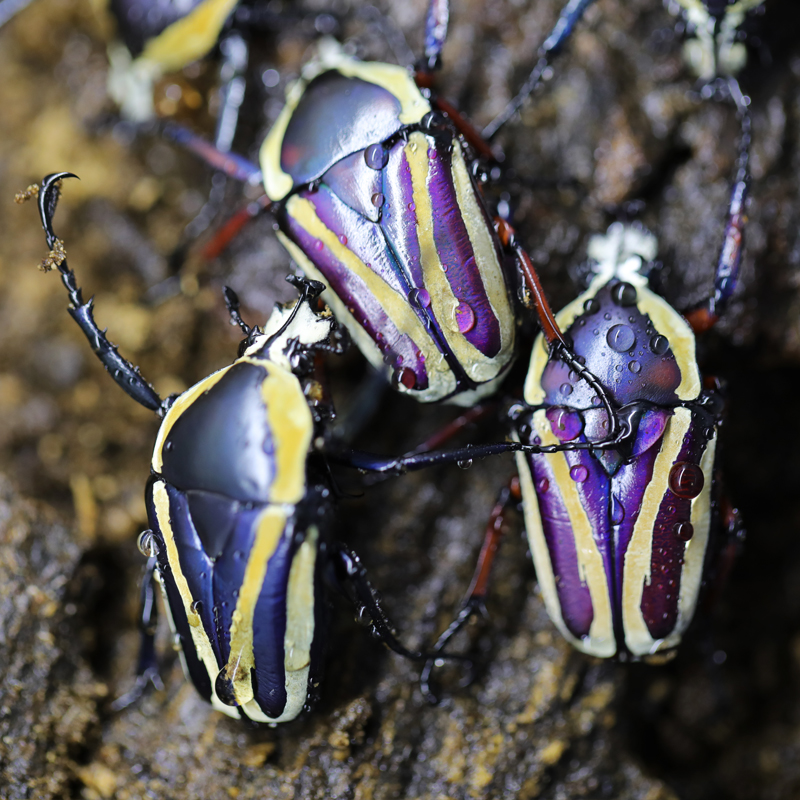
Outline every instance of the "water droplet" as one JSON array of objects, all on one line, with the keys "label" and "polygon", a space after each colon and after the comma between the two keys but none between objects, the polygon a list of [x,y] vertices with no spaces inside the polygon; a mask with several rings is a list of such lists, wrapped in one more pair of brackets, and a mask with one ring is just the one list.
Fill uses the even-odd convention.
[{"label": "water droplet", "polygon": [[608,312],[607,312],[603,315],[605,320],[609,321],[612,319],[612,315]]},{"label": "water droplet", "polygon": [[631,349],[635,344],[635,335],[633,331],[628,325],[618,324],[612,327],[608,332],[606,339],[609,346],[617,352],[625,352]]},{"label": "water droplet", "polygon": [[546,412],[546,416],[551,426],[552,431],[560,441],[571,441],[579,436],[583,430],[584,425],[584,421],[580,413],[570,409],[555,406],[550,408]]},{"label": "water droplet", "polygon": [[173,449],[174,443],[171,441],[167,441],[164,446],[165,451],[170,451]]},{"label": "water droplet", "polygon": [[474,328],[476,321],[476,316],[474,311],[470,305],[464,301],[460,301],[455,310],[455,317],[458,328],[461,333],[465,334]]},{"label": "water droplet", "polygon": [[407,207],[409,211],[413,211],[412,212],[416,210],[416,206],[415,203],[411,202],[412,203],[408,203]]},{"label": "water droplet", "polygon": [[586,300],[583,307],[586,314],[593,314],[598,313],[601,307],[599,301],[595,298],[591,298]]},{"label": "water droplet", "polygon": [[600,330],[597,328],[596,328],[592,330],[593,335],[597,336],[600,334]]},{"label": "water droplet", "polygon": [[669,341],[665,336],[658,334],[651,338],[649,345],[652,352],[656,355],[663,355],[669,348]]},{"label": "water droplet", "polygon": [[434,160],[436,158],[437,154],[436,149],[434,148],[429,148],[427,153],[428,157],[430,160]]},{"label": "water droplet", "polygon": [[340,243],[345,246],[347,245],[348,241],[347,236],[343,234],[340,234],[338,238],[339,238]]},{"label": "water droplet", "polygon": [[601,405],[602,401],[600,397],[596,395],[592,398],[592,405],[597,406]]},{"label": "water droplet", "polygon": [[137,541],[137,546],[141,554],[149,558],[152,555],[156,555],[158,552],[158,547],[152,530],[148,529],[139,534]]},{"label": "water droplet", "polygon": [[473,464],[473,459],[466,459],[457,462],[457,466],[461,469],[466,470],[470,468]]},{"label": "water droplet", "polygon": [[626,307],[634,305],[637,301],[638,297],[636,289],[630,283],[624,282],[620,282],[613,287],[610,292],[613,302],[619,306]]},{"label": "water droplet", "polygon": [[373,206],[380,208],[385,203],[385,198],[382,193],[378,192],[373,194],[371,198],[371,203],[372,201]]},{"label": "water droplet", "polygon": [[409,146],[409,150],[414,154],[417,150],[418,146],[416,142],[411,142]]},{"label": "water droplet", "polygon": [[380,170],[384,168],[388,162],[388,153],[381,143],[370,145],[365,151],[365,161],[368,167],[375,170]]},{"label": "water droplet", "polygon": [[536,486],[536,490],[538,494],[545,494],[548,492],[550,485],[548,478],[544,477],[537,482]]},{"label": "water droplet", "polygon": [[625,510],[621,502],[616,496],[612,494],[611,499],[611,511],[610,515],[612,524],[617,525],[621,524],[625,517]]},{"label": "water droplet", "polygon": [[415,388],[417,381],[414,371],[407,367],[405,367],[400,370],[395,372],[395,379],[399,385],[404,386],[407,390],[412,390]]},{"label": "water droplet", "polygon": [[569,383],[565,383],[560,386],[560,391],[564,396],[568,396],[572,394],[573,388]]},{"label": "water droplet", "polygon": [[588,468],[581,464],[573,466],[570,470],[570,478],[577,483],[582,483],[587,480],[589,473]]},{"label": "water droplet", "polygon": [[673,531],[677,538],[683,541],[690,541],[694,533],[693,525],[689,522],[679,522],[674,525]]},{"label": "water droplet", "polygon": [[632,373],[637,374],[641,371],[641,365],[638,361],[634,360],[628,363],[628,368]]},{"label": "water droplet", "polygon": [[418,308],[425,308],[430,307],[431,299],[428,291],[423,288],[412,288],[408,295],[409,302],[414,306]]},{"label": "water droplet", "polygon": [[203,604],[201,600],[197,600],[191,603],[190,608],[191,612],[198,615],[202,612]]},{"label": "water droplet", "polygon": [[674,494],[683,499],[692,499],[698,496],[702,490],[704,483],[704,476],[701,468],[697,465],[687,462],[676,462],[670,470],[668,483],[670,488]]},{"label": "water droplet", "polygon": [[324,243],[320,240],[316,240],[314,244],[314,248],[318,251],[322,251],[324,247]]}]

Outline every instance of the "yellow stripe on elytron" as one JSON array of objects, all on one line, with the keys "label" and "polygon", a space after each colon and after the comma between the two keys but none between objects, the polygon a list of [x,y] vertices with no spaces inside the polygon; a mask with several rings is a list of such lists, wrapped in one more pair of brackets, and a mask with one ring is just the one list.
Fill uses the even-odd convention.
[{"label": "yellow stripe on elytron", "polygon": [[[420,263],[423,274],[423,283],[431,298],[431,309],[439,321],[448,345],[471,378],[477,382],[484,382],[493,379],[511,357],[511,350],[501,350],[499,356],[492,358],[486,356],[476,348],[459,332],[456,320],[456,309],[458,302],[444,270],[434,238],[434,211],[428,186],[430,167],[427,139],[421,132],[413,132],[403,150],[410,168],[417,225],[416,230],[420,252]],[[499,321],[505,326],[503,343],[507,349],[513,344],[513,338],[509,337],[508,321],[516,319],[506,297],[506,315]],[[460,158],[460,146],[454,141],[453,162]],[[496,264],[496,258],[490,239],[487,243]],[[466,199],[463,194],[458,199],[460,208]],[[476,264],[481,256],[485,256],[485,252],[476,252]]]},{"label": "yellow stripe on elytron", "polygon": [[[491,360],[491,372],[484,373],[481,361],[475,361],[474,375],[469,360],[462,361],[468,374],[477,382],[484,382],[493,378],[501,368],[513,358],[516,327],[516,314],[509,297],[509,293],[503,269],[498,259],[495,241],[488,230],[485,218],[458,141],[454,139],[452,157],[452,172],[458,203],[481,274],[483,286],[499,326],[501,344],[500,351]],[[457,331],[458,327],[453,316],[453,320]]]},{"label": "yellow stripe on elytron", "polygon": [[171,516],[169,499],[164,481],[158,481],[153,484],[153,499],[159,528],[163,537],[172,574],[184,608],[192,638],[192,643],[199,659],[203,664],[209,676],[212,689],[211,703],[215,708],[231,716],[234,715],[234,709],[221,703],[214,692],[214,685],[219,671],[219,667],[211,644],[198,614],[191,609],[195,599],[192,594],[182,570],[180,559],[170,521]]},{"label": "yellow stripe on elytron", "polygon": [[660,448],[653,467],[652,477],[645,490],[639,512],[624,559],[623,577],[622,610],[623,625],[627,647],[635,657],[650,654],[661,648],[661,641],[652,637],[643,616],[641,606],[645,585],[651,583],[652,535],[658,513],[668,488],[669,474],[680,453],[685,435],[689,429],[691,421],[691,413],[688,409],[679,407],[667,421]]},{"label": "yellow stripe on elytron", "polygon": [[205,0],[188,14],[169,26],[157,36],[149,41],[139,58],[157,64],[163,72],[173,72],[206,55],[216,44],[222,29],[238,0]]},{"label": "yellow stripe on elytron", "polygon": [[233,682],[234,693],[238,703],[243,706],[254,699],[251,671],[255,665],[253,647],[253,629],[255,608],[267,576],[268,562],[277,548],[284,533],[289,512],[285,507],[270,505],[263,510],[257,521],[254,542],[248,556],[244,575],[232,619],[230,635],[230,653],[225,669],[227,677]]},{"label": "yellow stripe on elytron", "polygon": [[661,650],[676,647],[694,615],[701,588],[706,551],[709,538],[712,518],[711,509],[711,495],[717,437],[716,433],[708,443],[700,461],[700,466],[704,476],[704,484],[701,493],[692,501],[690,521],[694,529],[694,535],[686,544],[684,554],[684,563],[681,573],[681,578],[677,620],[674,631],[665,639]]},{"label": "yellow stripe on elytron", "polygon": [[266,376],[261,385],[261,395],[267,411],[270,430],[274,441],[275,475],[269,490],[269,502],[295,504],[301,502],[306,490],[306,462],[313,434],[313,418],[297,377],[290,371],[274,363],[247,357],[239,360],[257,365],[266,370]]},{"label": "yellow stripe on elytron", "polygon": [[287,91],[287,103],[260,148],[259,161],[264,179],[265,193],[274,201],[282,199],[293,189],[293,180],[281,167],[280,153],[288,124],[309,82],[324,71],[335,69],[347,77],[354,77],[379,86],[387,90],[396,97],[401,106],[399,121],[405,125],[418,123],[431,109],[430,103],[423,97],[408,70],[402,67],[378,62],[362,62],[349,57],[340,51],[336,52],[329,50],[319,59],[310,63],[304,70],[302,78]]},{"label": "yellow stripe on elytron", "polygon": [[[379,275],[369,268],[320,220],[312,203],[307,199],[293,194],[286,204],[287,212],[311,235],[322,241],[338,260],[365,284],[366,288],[378,301],[400,334],[406,334],[423,353],[429,381],[429,390],[414,393],[421,401],[434,401],[447,395],[455,389],[455,378],[445,360],[406,297],[393,289]],[[325,296],[338,319],[338,309],[344,304],[335,302],[333,291]],[[376,366],[385,368],[382,358]],[[328,283],[323,276],[322,281]]]},{"label": "yellow stripe on elytron", "polygon": [[199,395],[210,390],[226,373],[234,365],[229,365],[208,376],[181,394],[173,403],[162,422],[157,435],[152,461],[152,467],[155,473],[161,474],[163,464],[162,453],[165,441],[175,423]]},{"label": "yellow stripe on elytron", "polygon": [[[589,654],[601,657],[609,657],[616,652],[616,641],[614,636],[609,584],[601,553],[595,540],[591,523],[581,501],[576,484],[571,477],[567,454],[563,452],[547,455],[555,480],[555,485],[551,490],[560,492],[569,519],[575,546],[578,570],[582,583],[586,585],[589,591],[594,615],[588,636],[576,643],[576,647]],[[539,409],[533,416],[532,425],[544,445],[560,444],[560,440],[554,435],[544,409]]]},{"label": "yellow stripe on elytron", "polygon": [[[637,308],[640,312],[649,316],[657,332],[667,337],[681,374],[681,381],[675,392],[679,399],[687,401],[697,399],[701,390],[701,381],[695,353],[695,336],[685,319],[660,297],[645,287],[640,286],[635,288],[638,294]],[[536,337],[524,388],[524,398],[529,405],[539,405],[544,401],[545,395],[541,380],[549,355],[542,333]],[[556,319],[562,331],[566,331],[576,318],[584,312],[584,303],[595,296],[606,282],[602,277],[594,280],[586,291],[556,314]]]}]

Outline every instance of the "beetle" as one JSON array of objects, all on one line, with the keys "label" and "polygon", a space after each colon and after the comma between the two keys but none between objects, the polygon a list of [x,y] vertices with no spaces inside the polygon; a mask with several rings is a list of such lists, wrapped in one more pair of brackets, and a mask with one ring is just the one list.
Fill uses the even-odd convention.
[{"label": "beetle", "polygon": [[393,474],[434,464],[457,462],[508,451],[542,449],[535,445],[504,443],[396,458],[339,449],[326,438],[326,425],[333,415],[333,407],[313,373],[316,353],[344,351],[341,332],[329,308],[318,306],[324,284],[290,275],[301,296],[295,303],[277,307],[263,330],[244,323],[234,291],[224,289],[231,320],[246,334],[234,363],[215,372],[181,394],[162,400],[136,368],[122,357],[93,320],[93,300],[85,302],[52,224],[62,179],[76,176],[64,171],[46,176],[41,185],[17,196],[20,202],[36,194],[50,253],[41,266],[58,269],[71,301],[69,312],[116,383],[135,400],[161,417],[145,494],[150,527],[138,541],[148,560],[142,591],[140,619],[142,642],[135,687],[114,705],[119,709],[131,703],[158,674],[154,643],[156,619],[154,583],[160,583],[185,672],[203,698],[227,715],[268,723],[288,722],[313,703],[321,672],[327,624],[326,590],[333,589],[346,595],[382,642],[404,657],[423,661],[429,654],[409,650],[398,641],[356,554],[331,536],[336,494],[328,462],[340,463],[366,471]]},{"label": "beetle", "polygon": [[726,77],[735,75],[745,66],[747,55],[745,46],[741,39],[740,28],[748,14],[762,7],[764,0],[670,0],[680,6],[688,24],[689,31],[694,37],[685,42],[684,51],[685,57],[694,72],[704,81],[710,81],[721,76]]},{"label": "beetle", "polygon": [[[516,453],[520,485],[504,490],[492,515],[473,579],[459,614],[440,637],[433,651],[442,648],[484,604],[492,561],[500,539],[504,506],[521,497],[529,545],[547,612],[563,636],[578,649],[593,656],[659,662],[673,654],[694,615],[701,591],[716,571],[724,549],[744,535],[735,509],[725,514],[726,535],[720,536],[720,487],[714,483],[717,437],[723,421],[724,395],[714,380],[703,382],[695,354],[696,336],[715,325],[735,289],[743,250],[749,175],[750,122],[747,97],[738,107],[742,126],[738,159],[711,296],[683,316],[648,288],[647,268],[658,252],[655,237],[642,229],[615,222],[604,237],[593,237],[588,248],[595,275],[588,289],[555,316],[577,358],[598,381],[609,398],[621,435],[608,442],[609,412],[599,401],[600,395],[555,354],[544,332],[538,336],[532,350],[522,403],[510,408],[514,438],[522,443],[575,445],[556,453]],[[436,660],[430,660],[422,672],[422,690],[431,700],[430,678]]]},{"label": "beetle", "polygon": [[[503,244],[509,245],[532,293],[541,294],[531,263],[509,232],[502,244],[477,187],[478,158],[493,159],[488,141],[500,127],[496,124],[485,137],[477,133],[445,100],[432,96],[429,88],[446,38],[449,0],[430,0],[426,22],[425,55],[413,76],[404,68],[389,64],[358,61],[326,47],[287,94],[287,103],[260,148],[260,167],[246,168],[241,159],[230,160],[188,132],[171,125],[167,134],[214,165],[244,180],[263,180],[266,196],[254,209],[269,208],[275,217],[281,240],[304,273],[327,284],[326,300],[369,361],[390,378],[393,386],[423,402],[447,401],[466,406],[492,393],[505,375],[515,355],[517,316],[511,294],[512,283],[503,266]],[[554,30],[542,46],[532,77],[504,114],[509,118],[540,81],[551,56],[558,51],[592,0],[568,0]]]}]

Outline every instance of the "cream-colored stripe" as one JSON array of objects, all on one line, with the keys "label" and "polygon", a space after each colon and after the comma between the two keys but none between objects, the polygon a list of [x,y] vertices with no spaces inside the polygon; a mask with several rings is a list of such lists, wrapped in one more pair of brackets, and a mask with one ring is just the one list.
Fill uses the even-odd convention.
[{"label": "cream-colored stripe", "polygon": [[[575,482],[570,475],[570,468],[566,453],[555,453],[547,456],[555,479],[554,489],[560,492],[568,515],[575,546],[578,570],[582,582],[589,590],[593,611],[593,618],[588,636],[575,645],[584,652],[601,657],[608,657],[616,653],[609,584],[601,553],[595,540],[591,523],[584,508]],[[534,413],[533,426],[545,445],[561,443],[553,433],[543,408]]]},{"label": "cream-colored stripe", "polygon": [[686,544],[684,554],[684,563],[681,573],[681,578],[677,621],[673,633],[665,639],[662,649],[667,649],[677,646],[694,615],[701,588],[707,547],[709,539],[712,518],[711,509],[711,498],[717,437],[716,432],[708,443],[700,461],[700,466],[704,476],[704,485],[700,494],[692,501],[690,520],[694,530],[693,536]]},{"label": "cream-colored stripe", "polygon": [[[322,241],[337,259],[365,284],[366,288],[380,303],[399,333],[408,335],[424,355],[429,381],[429,388],[424,397],[425,401],[433,401],[445,396],[455,388],[455,379],[446,362],[405,296],[396,291],[356,256],[354,252],[341,243],[338,238],[319,218],[313,205],[309,200],[293,195],[287,203],[287,210],[309,234]],[[336,314],[337,310],[332,292],[325,296]],[[423,399],[423,393],[415,391],[415,396]]]},{"label": "cream-colored stripe", "polygon": [[309,64],[303,71],[303,77],[292,86],[287,93],[287,103],[261,147],[259,159],[264,179],[265,192],[273,200],[283,199],[293,188],[293,179],[281,169],[280,153],[287,127],[308,83],[324,71],[334,69],[347,77],[354,77],[384,88],[396,97],[400,104],[399,121],[405,125],[418,123],[431,109],[430,103],[423,97],[408,70],[402,67],[378,62],[361,62],[328,48],[320,59]]},{"label": "cream-colored stripe", "polygon": [[313,434],[313,418],[297,377],[291,372],[276,364],[252,359],[266,370],[267,374],[261,385],[261,394],[267,410],[269,426],[274,441],[275,475],[269,490],[269,501],[275,503],[299,503],[306,493],[306,462]]},{"label": "cream-colored stripe", "polygon": [[268,564],[283,536],[289,511],[284,507],[271,505],[265,508],[258,518],[253,546],[248,555],[244,576],[232,618],[230,637],[230,653],[225,669],[226,677],[232,681],[237,704],[244,706],[254,698],[251,671],[255,665],[253,649],[253,634],[254,612],[267,575]]},{"label": "cream-colored stripe", "polygon": [[[648,315],[658,333],[667,337],[680,370],[681,381],[676,390],[677,398],[688,401],[698,398],[701,388],[701,381],[695,353],[695,337],[687,322],[663,299],[645,287],[637,287],[638,298],[637,307],[641,313]],[[549,355],[543,336],[539,333],[534,344],[524,389],[525,401],[531,405],[538,405],[543,402],[545,395],[541,380]],[[583,306],[587,300],[593,298],[606,282],[604,276],[594,280],[586,292],[570,303],[555,316],[562,331],[566,331],[584,310]]]},{"label": "cream-colored stripe", "polygon": [[150,40],[139,58],[158,64],[163,72],[176,71],[207,54],[216,44],[223,26],[238,0],[205,0],[187,15],[169,26],[155,38]]},{"label": "cream-colored stripe", "polygon": [[641,609],[644,587],[650,583],[652,558],[652,536],[659,510],[668,488],[669,474],[680,453],[684,437],[691,425],[691,412],[685,408],[676,408],[673,415],[668,420],[650,480],[643,496],[638,517],[625,556],[623,573],[622,612],[626,643],[633,656],[641,656],[653,653],[662,648],[662,640],[655,640],[650,634]]},{"label": "cream-colored stripe", "polygon": [[167,551],[167,555],[174,580],[182,601],[192,637],[192,643],[199,659],[203,664],[209,676],[212,689],[212,703],[214,707],[232,716],[231,708],[221,703],[214,692],[214,685],[219,671],[219,667],[210,641],[199,616],[191,607],[195,599],[191,592],[183,572],[171,524],[171,515],[169,499],[164,482],[158,481],[153,484],[153,498],[159,529],[163,537]]},{"label": "cream-colored stripe", "polygon": [[165,441],[176,421],[197,398],[201,394],[210,390],[226,373],[234,365],[229,365],[208,376],[184,392],[176,399],[164,418],[158,432],[152,460],[152,467],[155,473],[161,473],[163,465],[163,449]]}]

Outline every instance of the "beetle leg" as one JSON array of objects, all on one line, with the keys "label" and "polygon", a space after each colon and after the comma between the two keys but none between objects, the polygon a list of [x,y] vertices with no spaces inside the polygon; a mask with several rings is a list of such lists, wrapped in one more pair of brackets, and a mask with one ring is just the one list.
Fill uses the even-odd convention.
[{"label": "beetle leg", "polygon": [[553,56],[557,54],[565,42],[570,36],[575,25],[582,17],[586,9],[595,0],[569,0],[563,9],[553,29],[538,51],[539,58],[532,72],[515,97],[510,101],[502,112],[483,129],[482,136],[487,141],[491,141],[500,129],[510,120],[541,82]]},{"label": "beetle leg", "polygon": [[416,68],[418,85],[429,88],[433,72],[441,67],[441,53],[447,36],[449,20],[449,0],[429,0],[425,28],[424,53]]},{"label": "beetle leg", "polygon": [[111,707],[113,711],[120,711],[137,702],[151,683],[160,692],[164,687],[159,675],[155,643],[158,615],[156,599],[157,559],[155,554],[151,554],[148,558],[141,584],[139,627],[141,638],[136,674],[136,681],[132,688],[113,702]]},{"label": "beetle leg", "polygon": [[166,410],[165,404],[152,387],[141,375],[138,368],[119,355],[117,346],[110,342],[96,324],[93,314],[93,297],[84,302],[74,274],[68,267],[63,243],[54,232],[52,222],[59,197],[60,184],[63,179],[76,176],[68,172],[46,175],[38,192],[38,207],[48,246],[51,250],[50,256],[42,263],[45,270],[56,266],[61,274],[62,281],[68,292],[71,304],[67,309],[88,340],[94,352],[114,380],[128,395],[147,408],[161,414]]},{"label": "beetle leg", "polygon": [[423,696],[432,704],[438,704],[438,698],[431,686],[431,674],[438,661],[438,654],[445,648],[447,644],[467,623],[475,614],[485,614],[485,602],[492,565],[504,533],[505,513],[510,506],[521,502],[521,493],[519,479],[515,477],[500,491],[486,527],[484,540],[473,576],[458,615],[438,639],[433,649],[434,657],[427,660],[420,677],[420,683]]},{"label": "beetle leg", "polygon": [[496,402],[485,402],[464,410],[458,417],[436,432],[406,455],[408,456],[434,451],[453,438],[470,425],[489,416],[498,410],[500,404]]},{"label": "beetle leg", "polygon": [[749,169],[749,151],[751,140],[751,122],[748,105],[750,98],[743,97],[735,80],[731,79],[727,84],[730,88],[730,94],[737,106],[741,119],[741,133],[736,175],[730,198],[722,244],[716,268],[713,294],[699,306],[693,309],[685,315],[694,332],[699,334],[713,327],[727,307],[730,298],[737,285],[744,244],[744,234],[747,218],[745,209],[750,178]]}]

